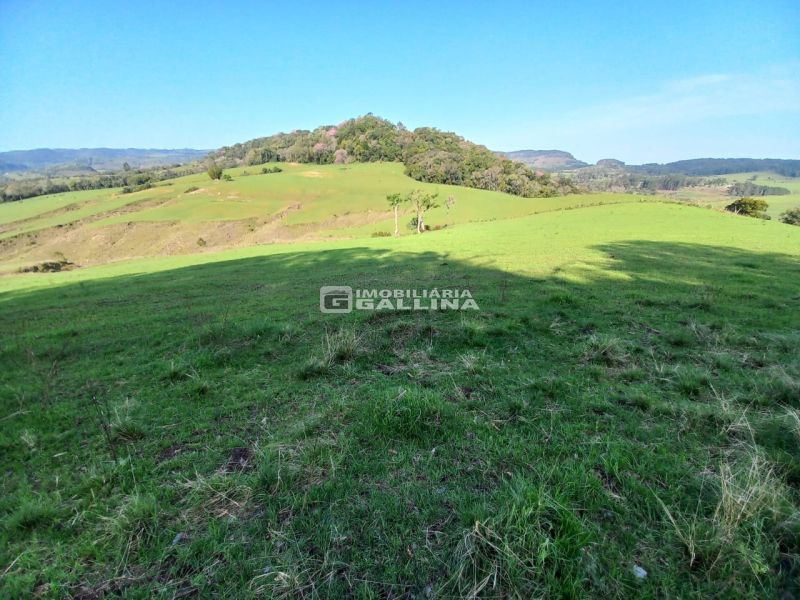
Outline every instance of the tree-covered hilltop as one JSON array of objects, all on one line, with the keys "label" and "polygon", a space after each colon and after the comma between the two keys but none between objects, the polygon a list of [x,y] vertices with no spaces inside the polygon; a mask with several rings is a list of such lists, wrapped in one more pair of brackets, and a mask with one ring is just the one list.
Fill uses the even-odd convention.
[{"label": "tree-covered hilltop", "polygon": [[372,115],[366,115],[345,121],[337,126],[321,126],[312,131],[301,130],[264,137],[220,149],[212,156],[227,166],[244,164],[253,165],[276,161],[323,164],[357,162],[399,161],[405,165],[406,174],[418,181],[458,185],[503,192],[526,197],[548,197],[578,191],[569,180],[545,173],[536,173],[523,164],[499,157],[485,147],[471,142],[455,134],[428,127],[409,130],[400,123],[396,124]]}]

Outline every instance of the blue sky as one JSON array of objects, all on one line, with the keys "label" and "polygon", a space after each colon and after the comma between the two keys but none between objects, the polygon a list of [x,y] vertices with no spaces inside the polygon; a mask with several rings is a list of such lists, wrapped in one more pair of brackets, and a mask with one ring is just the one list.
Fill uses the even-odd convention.
[{"label": "blue sky", "polygon": [[369,111],[412,127],[429,125],[456,132],[493,149],[566,149],[587,162],[610,156],[630,162],[657,162],[704,156],[800,157],[800,3],[796,0],[660,2],[371,2],[224,3],[220,2],[59,2],[0,0],[0,150],[46,147],[181,147],[212,148],[272,133],[331,124]]}]

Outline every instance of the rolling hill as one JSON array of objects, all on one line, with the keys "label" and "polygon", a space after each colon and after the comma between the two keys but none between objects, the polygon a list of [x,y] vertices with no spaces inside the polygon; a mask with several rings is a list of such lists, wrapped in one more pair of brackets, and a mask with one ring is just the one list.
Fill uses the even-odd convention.
[{"label": "rolling hill", "polygon": [[[430,211],[427,221],[430,225],[451,227],[471,222],[513,218],[535,213],[603,203],[635,202],[642,198],[628,195],[590,194],[534,199],[465,187],[418,182],[405,175],[400,163],[379,163],[339,165],[307,165],[280,163],[281,173],[261,174],[262,167],[241,167],[227,170],[233,181],[211,181],[205,173],[170,180],[138,192],[122,194],[119,189],[71,192],[0,204],[0,272],[62,258],[83,266],[115,260],[165,254],[182,254],[256,244],[363,237],[395,230],[391,211],[385,199],[387,194],[421,189],[440,193],[440,207]],[[411,215],[404,212],[401,225],[405,231]],[[450,209],[445,206],[448,196],[455,202]]]}]

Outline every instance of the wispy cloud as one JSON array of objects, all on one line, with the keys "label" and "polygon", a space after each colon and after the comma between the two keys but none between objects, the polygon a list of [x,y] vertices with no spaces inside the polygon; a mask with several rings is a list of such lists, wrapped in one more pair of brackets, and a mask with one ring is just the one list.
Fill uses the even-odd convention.
[{"label": "wispy cloud", "polygon": [[613,101],[593,104],[589,101],[582,107],[548,116],[518,128],[509,141],[513,147],[555,147],[573,151],[580,159],[589,160],[610,156],[632,161],[660,161],[699,156],[763,155],[793,157],[800,155],[800,78],[800,62],[749,73],[712,73],[694,77],[662,82],[646,93],[625,96]]},{"label": "wispy cloud", "polygon": [[800,112],[800,67],[794,65],[760,73],[742,74],[711,74],[663,83],[650,93],[639,95],[563,113],[560,117],[542,124],[540,131],[568,133],[577,132],[584,134],[612,133],[625,130],[657,127],[723,117],[770,114],[781,112]]}]

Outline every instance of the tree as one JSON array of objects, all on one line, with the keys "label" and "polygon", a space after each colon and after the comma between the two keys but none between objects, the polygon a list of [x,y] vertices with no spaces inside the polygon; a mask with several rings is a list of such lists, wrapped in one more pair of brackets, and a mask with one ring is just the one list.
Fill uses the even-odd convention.
[{"label": "tree", "polygon": [[406,195],[406,201],[410,203],[414,209],[416,214],[416,232],[421,233],[425,231],[424,216],[425,211],[435,208],[439,206],[436,202],[436,198],[438,197],[438,193],[430,194],[424,192],[418,189],[413,191]]},{"label": "tree", "polygon": [[348,153],[346,149],[338,148],[334,153],[334,164],[345,164],[348,160]]},{"label": "tree", "polygon": [[771,219],[765,212],[768,208],[768,203],[761,199],[755,199],[751,197],[744,197],[726,206],[725,210],[746,216],[765,219]]},{"label": "tree", "polygon": [[800,206],[790,209],[789,209],[782,213],[780,217],[780,221],[786,224],[800,226]]},{"label": "tree", "polygon": [[394,211],[394,215],[395,227],[394,236],[399,236],[399,232],[398,217],[399,206],[405,202],[404,198],[398,193],[394,193],[386,196],[387,201]]},{"label": "tree", "polygon": [[124,162],[123,165],[123,169],[126,173],[127,172],[131,170],[131,167],[128,162]]},{"label": "tree", "polygon": [[208,162],[207,169],[207,173],[209,177],[213,180],[220,180],[223,174],[223,170],[213,159]]},{"label": "tree", "polygon": [[263,152],[259,149],[253,148],[248,150],[243,159],[246,165],[251,166],[262,164],[264,162]]}]

